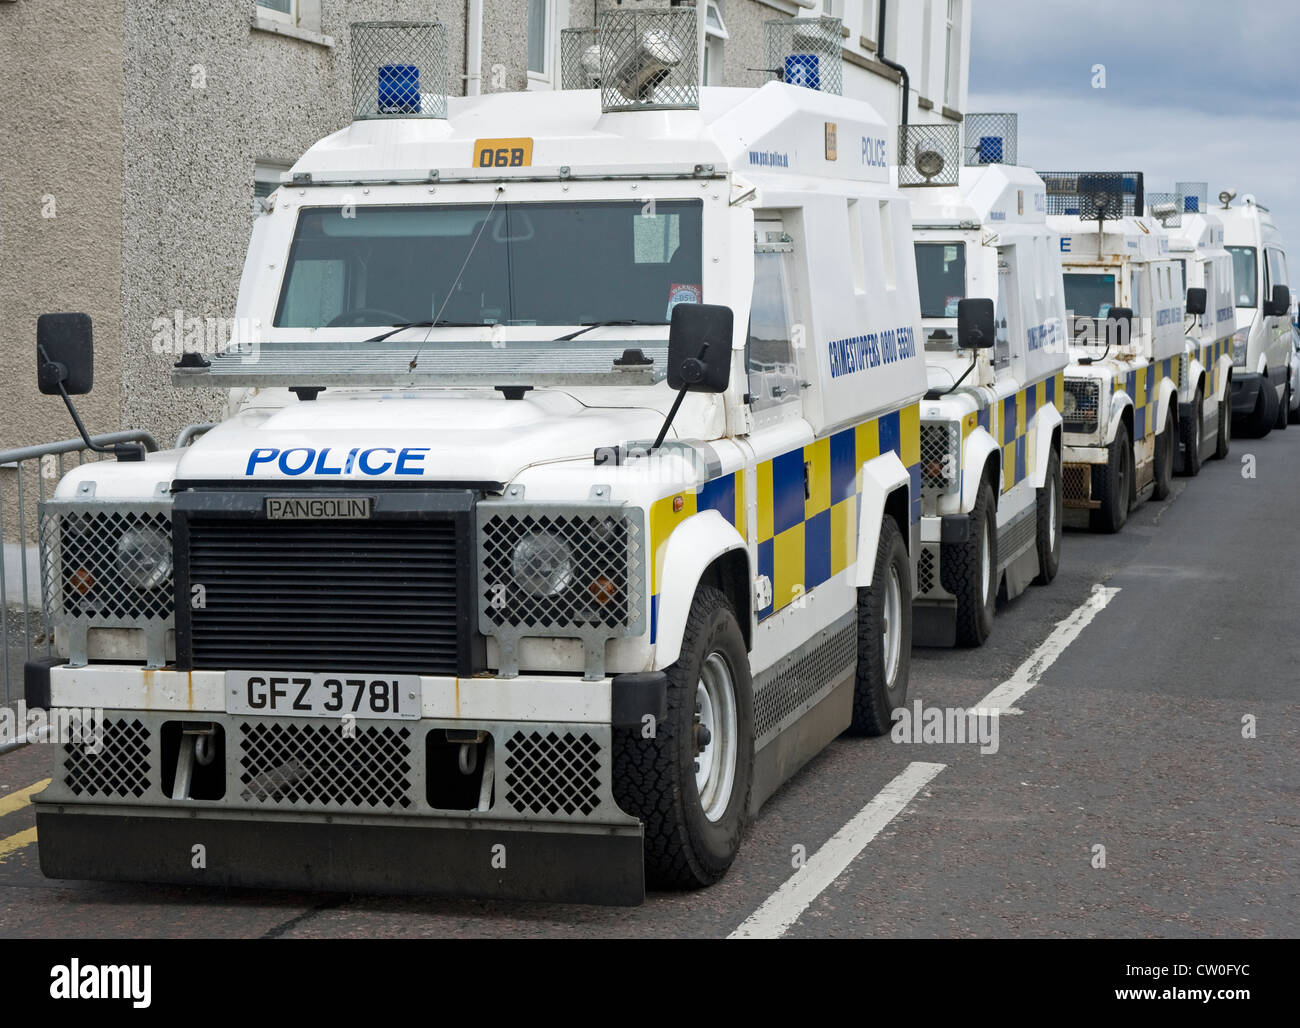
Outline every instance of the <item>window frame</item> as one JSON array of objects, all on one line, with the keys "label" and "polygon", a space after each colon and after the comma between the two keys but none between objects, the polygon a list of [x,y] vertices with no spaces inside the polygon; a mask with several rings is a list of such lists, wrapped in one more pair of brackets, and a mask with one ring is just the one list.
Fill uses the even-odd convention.
[{"label": "window frame", "polygon": [[286,12],[264,5],[263,0],[256,0],[256,12],[257,16],[266,20],[297,27],[299,23],[300,11],[300,0],[288,0],[290,10]]},{"label": "window frame", "polygon": [[[530,65],[526,69],[529,90],[556,88],[558,56],[557,52],[559,35],[559,6],[555,0],[542,0],[545,13],[545,23],[542,42],[545,65],[544,71],[535,71]],[[532,1],[528,0],[525,14],[529,16],[525,29],[526,64],[532,65],[527,55],[532,30],[531,19]]]},{"label": "window frame", "polygon": [[[745,357],[746,392],[750,397],[748,408],[756,429],[801,417],[804,370],[793,335],[794,326],[800,323],[800,298],[793,257],[795,252],[794,241],[782,223],[777,221],[756,222],[754,254],[756,273],[760,257],[778,256],[784,287],[782,299],[785,310],[786,330],[789,338],[792,374],[791,388],[787,394],[778,398],[763,397],[763,403],[758,403],[751,387],[751,351],[753,304],[751,300],[749,325],[746,330]],[[766,235],[779,232],[781,241],[760,238],[760,233]],[[755,289],[759,277],[755,274]]]},{"label": "window frame", "polygon": [[953,90],[961,78],[957,67],[961,53],[960,37],[962,12],[959,0],[947,0],[945,23],[945,78],[943,90],[944,106],[956,109],[958,98],[953,95]]}]

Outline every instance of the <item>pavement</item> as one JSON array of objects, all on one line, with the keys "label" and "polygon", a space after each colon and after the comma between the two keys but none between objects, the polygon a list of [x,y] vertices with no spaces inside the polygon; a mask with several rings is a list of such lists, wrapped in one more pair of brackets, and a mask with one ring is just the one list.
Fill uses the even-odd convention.
[{"label": "pavement", "polygon": [[28,793],[51,774],[51,750],[39,744],[0,756],[0,937],[534,937],[557,938],[786,936],[794,938],[925,937],[1286,937],[1300,934],[1300,724],[1297,714],[1297,609],[1300,605],[1300,551],[1293,542],[1300,499],[1300,429],[1236,441],[1227,461],[1208,461],[1197,480],[1176,480],[1174,497],[1139,507],[1118,537],[1067,531],[1059,579],[1000,609],[992,637],[980,651],[914,650],[909,707],[974,708],[991,695],[1013,698],[999,720],[996,753],[974,743],[839,739],[771,799],[750,828],[734,867],[719,885],[692,894],[654,893],[631,909],[49,881],[41,876]]}]

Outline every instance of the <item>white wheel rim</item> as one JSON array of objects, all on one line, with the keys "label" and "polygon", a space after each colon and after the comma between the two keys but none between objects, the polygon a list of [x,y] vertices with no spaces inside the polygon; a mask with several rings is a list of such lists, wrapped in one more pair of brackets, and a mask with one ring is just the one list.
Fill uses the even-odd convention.
[{"label": "white wheel rim", "polygon": [[[705,660],[697,687],[696,701],[698,725],[708,731],[709,741],[695,756],[695,779],[703,812],[710,823],[720,820],[729,806],[734,785],[737,761],[737,714],[733,675],[725,657],[714,651]],[[700,738],[697,728],[696,741]]]},{"label": "white wheel rim", "polygon": [[990,589],[991,567],[991,550],[990,527],[986,517],[981,534],[981,578],[982,590],[981,597],[983,602],[987,602]]},{"label": "white wheel rim", "polygon": [[883,620],[882,633],[882,647],[886,687],[892,690],[895,683],[901,655],[902,602],[901,597],[901,585],[896,568],[891,564],[886,578],[882,609]]}]

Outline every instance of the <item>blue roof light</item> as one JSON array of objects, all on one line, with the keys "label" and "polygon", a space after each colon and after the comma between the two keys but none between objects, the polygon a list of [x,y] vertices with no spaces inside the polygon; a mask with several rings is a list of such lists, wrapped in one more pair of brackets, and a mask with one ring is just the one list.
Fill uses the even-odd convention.
[{"label": "blue roof light", "polygon": [[378,111],[382,114],[421,114],[420,74],[419,67],[415,65],[394,65],[381,65],[378,70]]}]

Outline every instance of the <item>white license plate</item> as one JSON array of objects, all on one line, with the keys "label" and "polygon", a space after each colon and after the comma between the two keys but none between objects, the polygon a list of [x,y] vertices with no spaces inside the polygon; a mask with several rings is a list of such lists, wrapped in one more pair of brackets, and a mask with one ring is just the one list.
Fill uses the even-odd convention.
[{"label": "white license plate", "polygon": [[341,719],[348,716],[360,719],[418,719],[421,715],[420,677],[411,675],[300,673],[243,670],[225,672],[226,710],[230,714]]}]

